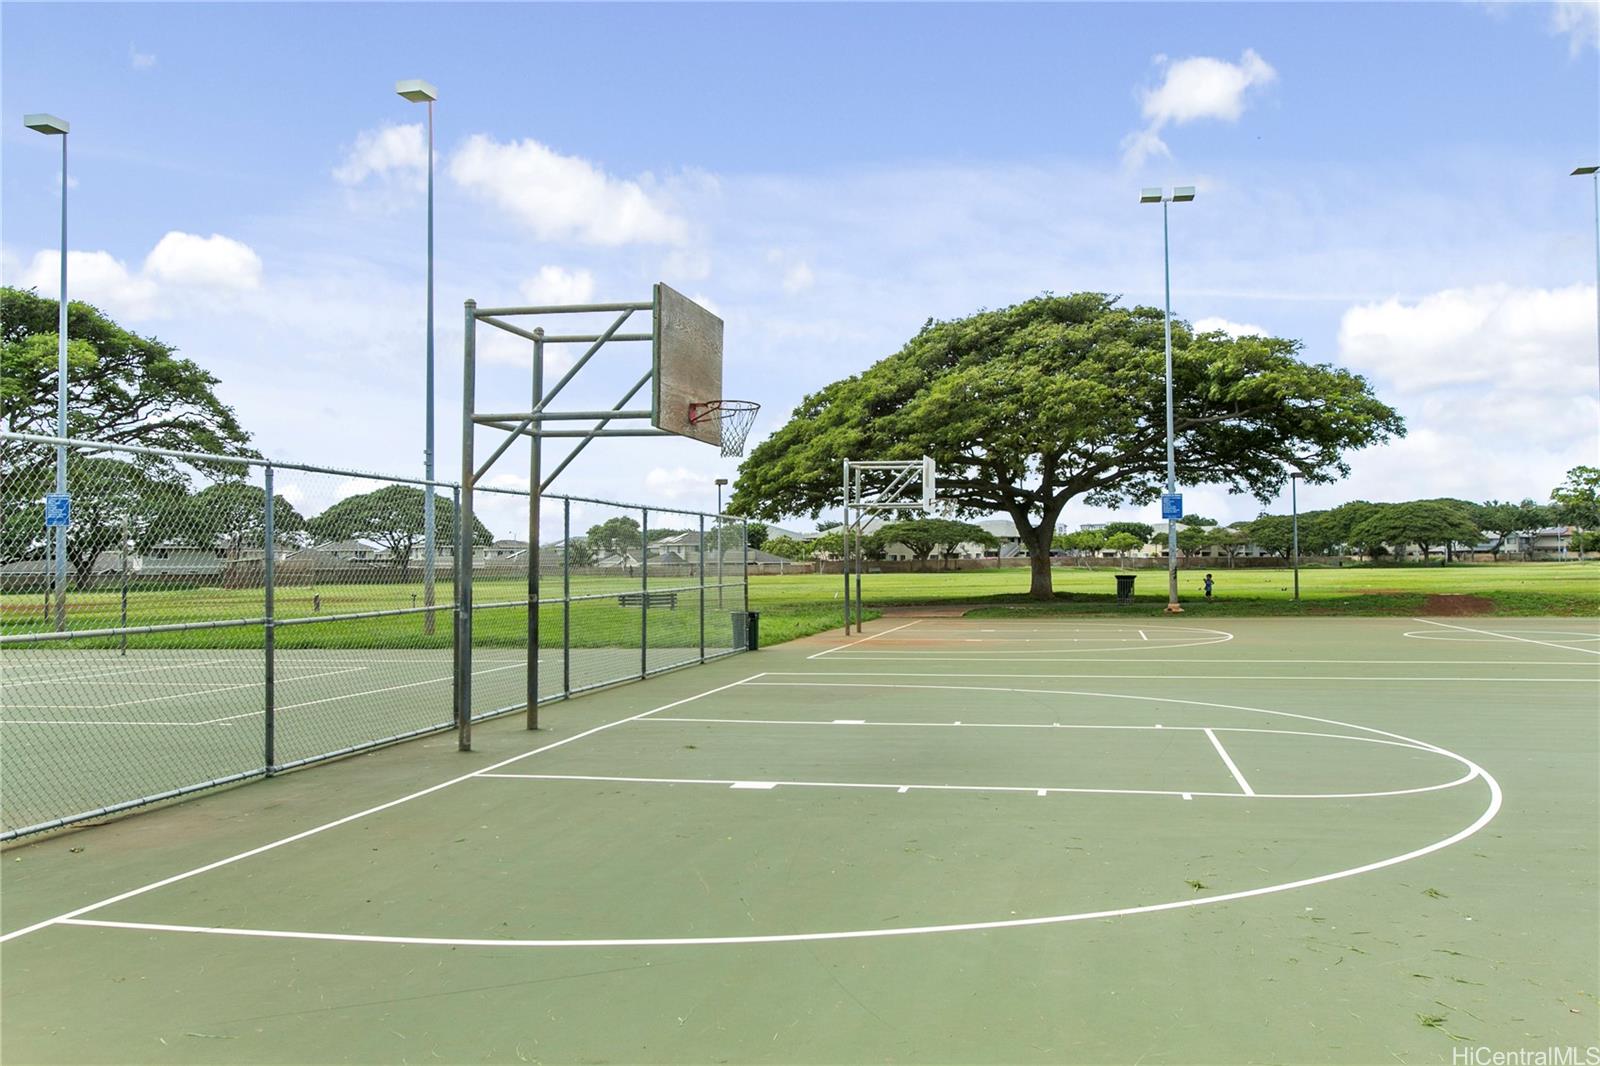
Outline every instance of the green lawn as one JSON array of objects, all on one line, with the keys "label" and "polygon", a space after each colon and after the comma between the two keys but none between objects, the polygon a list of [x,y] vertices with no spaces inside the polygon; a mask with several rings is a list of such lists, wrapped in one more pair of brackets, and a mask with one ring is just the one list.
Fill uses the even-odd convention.
[{"label": "green lawn", "polygon": [[[1496,615],[1600,615],[1600,563],[1458,564],[1447,566],[1354,566],[1300,570],[1300,602],[1292,599],[1293,575],[1289,569],[1210,569],[1216,579],[1215,600],[1205,603],[1200,585],[1207,569],[1196,567],[1180,570],[1180,596],[1187,610],[1199,615],[1230,616],[1275,615],[1411,615],[1463,607]],[[1136,596],[1131,606],[1115,604],[1113,569],[1054,568],[1055,599],[1041,602],[1028,597],[1029,571],[1024,568],[960,572],[868,574],[862,579],[868,607],[960,602],[990,614],[1039,613],[1113,613],[1119,615],[1159,614],[1166,604],[1166,574],[1160,570],[1137,570]],[[751,582],[751,608],[762,611],[763,640],[774,643],[791,616],[806,617],[822,606],[836,618],[841,617],[842,578],[837,575],[788,575],[754,578]],[[1429,600],[1438,596],[1470,596],[1472,602]]]},{"label": "green lawn", "polygon": [[[1180,591],[1187,610],[1198,616],[1309,615],[1409,615],[1462,610],[1503,615],[1600,616],[1600,562],[1315,568],[1301,571],[1301,601],[1292,600],[1292,574],[1286,569],[1214,569],[1217,597],[1209,604],[1200,597],[1201,567],[1180,571]],[[1055,599],[1040,602],[1027,595],[1029,572],[1023,569],[864,575],[869,620],[884,606],[960,603],[987,614],[1066,613],[1158,614],[1165,604],[1165,572],[1139,570],[1135,602],[1122,607],[1114,603],[1113,569],[1054,568]],[[784,575],[751,578],[749,607],[762,613],[762,643],[775,644],[838,626],[842,619],[842,578],[838,575]],[[449,617],[440,615],[432,635],[424,632],[420,614],[279,627],[276,639],[281,647],[449,647]],[[135,626],[262,617],[264,607],[261,589],[202,588],[135,590],[129,596],[127,623]],[[586,575],[572,579],[572,594],[600,597],[571,604],[572,647],[637,647],[642,612],[619,604],[612,594],[638,589],[637,579]],[[276,594],[276,617],[290,619],[412,607],[420,601],[421,583],[285,587]],[[700,610],[695,592],[682,592],[676,609],[653,608],[649,615],[652,645],[690,646],[698,642]],[[259,626],[150,635],[139,639],[143,648],[259,648]],[[525,612],[515,607],[476,612],[474,642],[481,647],[518,647],[525,642]],[[69,595],[69,615],[76,629],[115,628],[121,617],[121,597],[113,590]],[[7,634],[48,629],[40,596],[12,594],[0,597],[0,619]],[[727,588],[721,606],[710,592],[706,611],[708,642],[721,647],[729,612],[742,606],[738,588]],[[476,582],[475,604],[514,603],[525,598],[525,585],[516,579]],[[563,629],[562,607],[556,602],[541,609],[542,624],[552,637]],[[652,589],[692,584],[687,579],[662,578]],[[437,598],[448,603],[453,586],[441,582]],[[547,581],[545,595],[559,594],[559,581]],[[1438,601],[1439,596],[1474,597],[1469,601]]]}]

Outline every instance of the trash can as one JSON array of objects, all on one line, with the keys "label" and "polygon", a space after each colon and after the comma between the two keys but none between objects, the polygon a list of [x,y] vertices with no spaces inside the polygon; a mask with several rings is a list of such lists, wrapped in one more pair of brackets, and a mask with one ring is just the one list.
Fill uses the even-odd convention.
[{"label": "trash can", "polygon": [[731,613],[732,623],[732,645],[734,649],[752,651],[759,650],[759,612],[749,611],[737,611]]},{"label": "trash can", "polygon": [[1133,597],[1136,574],[1115,574],[1117,598],[1118,604],[1129,604]]}]

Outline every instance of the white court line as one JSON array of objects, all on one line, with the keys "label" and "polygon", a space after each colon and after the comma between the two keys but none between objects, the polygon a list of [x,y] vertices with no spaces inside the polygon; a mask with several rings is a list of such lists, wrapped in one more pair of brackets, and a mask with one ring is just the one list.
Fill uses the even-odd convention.
[{"label": "white court line", "polygon": [[80,916],[307,838],[436,792],[552,749],[557,748],[592,735],[738,686],[762,676],[758,674],[671,702],[633,716],[602,724],[571,736],[494,763],[482,769],[458,776],[409,794],[268,843],[63,913],[54,917],[0,935],[0,944]]},{"label": "white court line", "polygon": [[1360,798],[1382,798],[1445,790],[1466,784],[1480,776],[1480,771],[1468,764],[1468,771],[1454,780],[1427,786],[1387,791],[1325,794],[1266,794],[1213,791],[1099,788],[1050,786],[978,785],[790,780],[751,781],[737,778],[713,779],[625,776],[518,773],[485,773],[478,775],[484,779],[713,786],[731,789],[760,789],[797,788],[892,791],[901,794],[917,791],[1036,794],[1179,797],[1199,797],[1223,799],[1294,800],[1326,800]]},{"label": "white court line", "polygon": [[1147,640],[1149,639],[1144,630],[1140,629],[1138,632],[1142,640]]},{"label": "white court line", "polygon": [[1254,797],[1255,793],[1211,728],[1205,728],[1204,731],[1213,746],[1222,760],[1241,788],[1245,795]]},{"label": "white court line", "polygon": [[[1474,835],[1498,815],[1505,797],[1495,778],[1466,757],[1402,735],[1314,716],[1231,705],[1112,694],[1093,693],[1112,698],[1189,704],[1247,711],[1356,729],[1431,750],[1460,762],[1470,770],[1462,782],[1481,776],[1490,792],[1488,806],[1471,824],[1444,838],[1405,852],[1356,866],[1291,881],[1215,895],[1107,910],[935,925],[717,937],[622,938],[548,940],[395,936],[81,920],[78,915],[138,894],[362,816],[358,814],[234,857],[1,936],[1,942],[55,923],[157,931],[299,940],[495,948],[623,947],[752,944],[857,939],[1040,926],[1183,909],[1263,896],[1332,882],[1391,867],[1446,849]],[[381,806],[385,808],[494,770],[543,749],[538,749]],[[664,710],[743,683],[736,682],[656,709]],[[595,728],[591,733],[652,715],[652,711]],[[1241,798],[1239,793],[1226,793],[1229,798]],[[764,675],[758,674],[744,680],[753,681]]]},{"label": "white court line", "polygon": [[[1213,653],[1181,658],[1166,658],[1143,655],[1134,660],[1122,655],[1101,657],[1072,656],[1071,663],[1100,662],[1128,664],[1166,663],[1215,666],[1240,664],[1327,665],[1387,665],[1508,666],[1588,666],[1585,662],[1570,660],[1486,660],[1475,658],[1432,660],[1394,659],[1307,659],[1273,658],[1267,659],[1220,657]],[[868,653],[853,653],[844,657],[851,660],[869,660],[877,658],[896,658],[907,661],[925,662],[945,657],[933,652],[921,655],[875,656]],[[801,673],[796,670],[784,673]]]},{"label": "white court line", "polygon": [[[70,674],[41,678],[17,680],[7,680],[6,687],[10,688],[28,685],[55,685],[104,677],[120,678],[130,674],[164,670],[171,671],[214,665],[243,663],[248,666],[250,661],[232,658],[204,660],[169,660],[162,663],[143,667],[130,667],[107,670],[84,674]],[[38,651],[26,653],[34,655],[47,655],[59,653]]]},{"label": "white court line", "polygon": [[1505,633],[1500,633],[1440,622],[1425,618],[1412,618],[1416,621],[1461,631],[1496,637],[1565,650],[1581,652],[1593,655],[1600,655],[1600,649],[1581,648],[1553,642],[1532,639]]},{"label": "white court line", "polygon": [[838,677],[853,676],[878,677],[1001,678],[1016,680],[1049,679],[1104,679],[1134,681],[1207,680],[1232,681],[1275,681],[1298,682],[1306,681],[1395,682],[1456,682],[1561,683],[1594,684],[1593,678],[1483,677],[1453,676],[1431,677],[1415,677],[1352,675],[1197,675],[1164,673],[1151,675],[1132,674],[1054,673],[1010,673],[1000,674],[978,673],[863,671],[830,671],[825,673],[773,671],[772,676]]},{"label": "white court line", "polygon": [[1437,749],[1426,744],[1344,734],[1297,730],[1283,730],[1236,726],[1193,726],[1065,723],[995,723],[954,721],[950,722],[912,722],[857,720],[773,719],[738,719],[687,717],[651,717],[646,724],[669,723],[693,723],[739,725],[808,726],[824,727],[842,725],[888,728],[938,728],[1076,730],[1165,731],[1207,731],[1274,734],[1346,740],[1407,748],[1437,754]]},{"label": "white court line", "polygon": [[[1587,667],[1588,663],[1571,660],[1550,661],[1546,660],[1323,660],[1200,658],[1158,658],[1144,655],[1099,657],[1072,655],[1070,659],[1063,658],[1055,661],[1079,663],[1094,662],[1123,663],[1131,666],[1153,663],[1177,663],[1193,665],[1276,664],[1312,663],[1366,665],[1534,666]],[[1008,662],[1049,663],[1053,659],[1037,656],[994,654],[967,654],[930,651],[924,653],[891,655],[851,652],[835,657],[847,662],[880,661],[931,663],[947,661]],[[1053,653],[1045,652],[1040,654],[1047,657]]]},{"label": "white court line", "polygon": [[882,631],[838,647],[829,648],[806,657],[810,659],[816,659],[826,654],[847,648],[913,626],[924,620],[916,619],[911,622]]},{"label": "white court line", "polygon": [[[263,708],[209,719],[187,722],[57,719],[2,719],[0,725],[61,725],[195,727],[213,726],[243,719],[261,717],[264,713]],[[265,683],[257,682],[227,688],[176,694],[119,704],[95,705],[10,705],[35,709],[118,709],[140,703],[177,699],[187,696],[196,697],[237,690],[263,688]],[[377,689],[364,689],[354,692],[297,703],[276,705],[275,710],[280,712],[395,691],[424,685],[447,683],[453,679],[444,677]],[[473,678],[522,667],[521,661],[506,665],[473,671]]]}]

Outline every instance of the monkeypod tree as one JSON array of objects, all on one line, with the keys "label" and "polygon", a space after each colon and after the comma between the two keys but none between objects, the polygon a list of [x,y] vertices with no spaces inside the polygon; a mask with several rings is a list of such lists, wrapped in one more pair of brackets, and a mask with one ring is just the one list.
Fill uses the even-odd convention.
[{"label": "monkeypod tree", "polygon": [[999,549],[999,539],[982,527],[974,524],[947,519],[932,518],[899,521],[885,524],[879,531],[886,545],[898,542],[906,546],[915,560],[925,561],[937,552],[948,567],[948,560],[957,554],[960,544],[969,543],[988,549]]},{"label": "monkeypod tree", "polygon": [[1405,545],[1414,544],[1421,550],[1425,562],[1431,547],[1458,542],[1471,543],[1480,536],[1480,531],[1460,508],[1447,502],[1433,501],[1414,501],[1383,506],[1352,529],[1351,536],[1353,543],[1369,547],[1382,544],[1396,550],[1396,555],[1402,555]]},{"label": "monkeypod tree", "polygon": [[[307,522],[306,529],[317,542],[330,542],[356,538],[364,538],[379,543],[388,551],[391,562],[403,576],[409,573],[413,551],[424,539],[424,490],[408,485],[389,485],[373,491],[341,500]],[[440,545],[453,545],[457,516],[453,500],[436,492],[434,505],[436,516],[436,536]],[[468,549],[492,543],[493,537],[487,527],[474,516]]]},{"label": "monkeypod tree", "polygon": [[[1125,307],[1104,293],[1041,297],[954,321],[930,322],[898,352],[805,398],[788,423],[752,451],[741,467],[732,510],[772,519],[838,507],[841,462],[846,458],[907,459],[930,455],[940,467],[939,493],[963,517],[1009,514],[1032,558],[1032,595],[1052,596],[1049,546],[1061,510],[1073,498],[1104,507],[1151,502],[1162,490],[1165,478],[1163,315],[1157,307]],[[1215,484],[1270,500],[1285,483],[1290,464],[1318,483],[1347,474],[1344,453],[1404,433],[1402,418],[1375,397],[1364,378],[1329,365],[1301,362],[1299,342],[1282,338],[1194,333],[1184,322],[1173,322],[1176,474],[1183,485]]]}]

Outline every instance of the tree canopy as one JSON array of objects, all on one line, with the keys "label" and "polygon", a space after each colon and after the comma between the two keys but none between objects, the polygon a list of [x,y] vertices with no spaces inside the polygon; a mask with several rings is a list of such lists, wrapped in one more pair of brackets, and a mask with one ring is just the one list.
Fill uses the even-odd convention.
[{"label": "tree canopy", "polygon": [[[741,467],[731,510],[773,519],[837,506],[840,462],[849,456],[907,460],[928,454],[940,465],[940,495],[968,518],[1002,511],[1012,518],[1033,559],[1033,594],[1051,596],[1048,544],[1063,506],[1075,497],[1095,506],[1149,502],[1161,492],[1165,477],[1163,315],[1158,307],[1122,307],[1113,296],[1091,292],[1041,297],[954,321],[929,323],[898,352],[805,398],[788,423],[752,451]],[[1218,484],[1269,500],[1285,482],[1288,463],[1307,472],[1307,481],[1328,482],[1348,472],[1343,453],[1404,433],[1400,415],[1374,397],[1364,378],[1330,365],[1301,362],[1299,342],[1281,338],[1195,333],[1181,320],[1173,328],[1177,474],[1183,485]]]},{"label": "tree canopy", "polygon": [[1416,543],[1425,557],[1431,547],[1457,542],[1474,542],[1479,536],[1479,531],[1463,510],[1446,502],[1436,501],[1415,501],[1401,504],[1383,505],[1353,528],[1351,535],[1355,542],[1369,547],[1380,543],[1397,548]]},{"label": "tree canopy", "polygon": [[898,542],[905,545],[911,552],[914,559],[922,561],[937,553],[947,560],[955,554],[958,546],[964,543],[973,543],[985,548],[995,549],[999,548],[999,539],[980,526],[950,519],[927,518],[904,520],[885,524],[878,531],[886,545]]},{"label": "tree canopy", "polygon": [[[308,531],[318,542],[330,542],[363,537],[383,546],[403,574],[409,571],[413,551],[424,539],[424,494],[422,489],[408,485],[394,484],[340,501],[307,522]],[[454,504],[450,497],[435,493],[436,544],[453,544],[457,518]],[[474,516],[473,545],[492,544],[493,538],[487,527]]]},{"label": "tree canopy", "polygon": [[[236,455],[255,454],[246,447],[249,437],[230,408],[215,395],[218,379],[156,338],[141,337],[121,327],[92,305],[70,300],[68,310],[68,426],[70,435],[103,442]],[[7,286],[0,289],[0,419],[11,432],[56,434],[57,388],[58,301]]]}]

